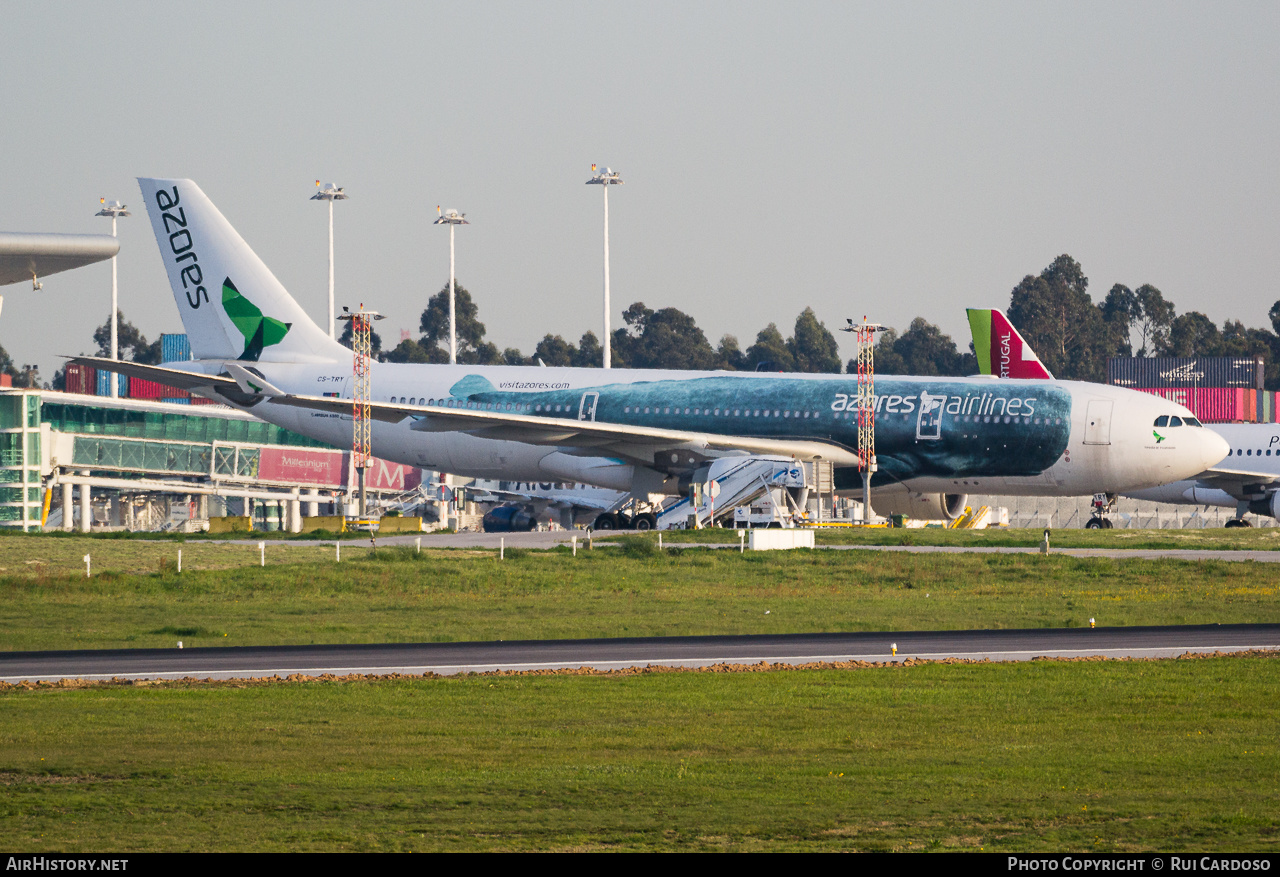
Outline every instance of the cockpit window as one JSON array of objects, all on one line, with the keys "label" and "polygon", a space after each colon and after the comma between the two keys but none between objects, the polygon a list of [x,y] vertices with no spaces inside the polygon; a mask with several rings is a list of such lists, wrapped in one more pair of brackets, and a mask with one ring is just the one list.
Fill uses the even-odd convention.
[{"label": "cockpit window", "polygon": [[1201,422],[1196,418],[1193,417],[1183,418],[1185,425],[1196,427],[1202,427]]},{"label": "cockpit window", "polygon": [[1155,419],[1154,426],[1157,427],[1167,427],[1169,424],[1169,416],[1161,416]]},{"label": "cockpit window", "polygon": [[1181,418],[1177,416],[1171,416],[1169,420],[1169,427],[1176,427],[1180,426],[1184,423]]}]

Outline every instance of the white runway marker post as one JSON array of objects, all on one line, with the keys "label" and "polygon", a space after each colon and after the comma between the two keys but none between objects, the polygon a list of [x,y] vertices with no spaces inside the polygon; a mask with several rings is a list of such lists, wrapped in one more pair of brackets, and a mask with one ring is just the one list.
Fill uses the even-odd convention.
[{"label": "white runway marker post", "polygon": [[577,543],[576,535],[571,536],[572,556],[576,557]]},{"label": "white runway marker post", "polygon": [[340,539],[335,542],[336,562],[340,562],[341,558],[340,549]]},{"label": "white runway marker post", "polygon": [[740,544],[740,554],[745,553],[745,544],[746,530],[739,530]]},{"label": "white runway marker post", "polygon": [[499,557],[500,561],[504,560],[505,544],[505,538],[500,536],[500,552]]},{"label": "white runway marker post", "polygon": [[258,546],[260,550],[260,566],[265,568],[265,542],[260,541]]},{"label": "white runway marker post", "polygon": [[182,551],[183,550],[179,549],[177,555],[177,572],[181,574],[182,568]]},{"label": "white runway marker post", "polygon": [[83,556],[83,561],[86,565],[86,578],[91,577],[91,558],[89,554]]},{"label": "white runway marker post", "polygon": [[416,554],[420,554],[421,550],[421,538],[420,536],[415,539]]}]

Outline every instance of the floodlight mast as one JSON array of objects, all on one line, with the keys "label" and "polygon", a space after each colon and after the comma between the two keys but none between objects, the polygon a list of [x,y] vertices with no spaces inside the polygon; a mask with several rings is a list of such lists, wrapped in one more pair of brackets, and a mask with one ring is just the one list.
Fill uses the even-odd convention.
[{"label": "floodlight mast", "polygon": [[[118,292],[116,255],[111,257],[112,283],[110,326],[110,338],[111,360],[119,360],[118,339]],[[112,235],[114,239],[117,235],[117,219],[121,216],[127,217],[131,215],[124,205],[118,201],[106,202],[105,198],[100,198],[101,209],[95,216],[109,216],[112,220]],[[110,397],[119,398],[119,377],[113,373],[110,383]]]},{"label": "floodlight mast", "polygon": [[450,272],[449,295],[449,326],[450,348],[450,364],[456,364],[456,357],[457,353],[455,303],[456,294],[454,234],[456,226],[470,223],[465,219],[465,215],[452,208],[444,211],[438,206],[438,219],[432,224],[441,225],[448,225],[450,230]]},{"label": "floodlight mast", "polygon": [[[331,339],[336,339],[335,326],[334,281],[334,242],[333,219],[333,202],[337,200],[345,200],[349,198],[342,187],[338,187],[333,183],[328,183],[309,199],[328,202],[328,246],[328,330]],[[321,180],[315,180],[315,185],[321,188]]]},{"label": "floodlight mast", "polygon": [[858,457],[863,479],[863,524],[870,524],[873,519],[870,494],[872,476],[878,469],[875,448],[874,426],[875,422],[874,357],[874,333],[888,329],[884,325],[868,322],[865,315],[861,324],[854,324],[853,319],[847,319],[848,325],[841,330],[855,333],[858,345],[857,363],[858,385],[857,399],[858,411]]},{"label": "floodlight mast", "polygon": [[607,167],[601,172],[597,172],[597,165],[592,164],[593,177],[585,184],[601,185],[604,197],[604,259],[603,279],[604,293],[603,316],[603,369],[611,369],[610,292],[609,231],[608,191],[610,186],[623,184],[619,174]]}]

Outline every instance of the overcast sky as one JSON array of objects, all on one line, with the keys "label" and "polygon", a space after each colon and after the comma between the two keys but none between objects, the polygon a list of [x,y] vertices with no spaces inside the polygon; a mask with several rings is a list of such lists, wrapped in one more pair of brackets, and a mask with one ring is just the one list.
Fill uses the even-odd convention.
[{"label": "overcast sky", "polygon": [[[458,277],[476,299],[491,342],[529,352],[546,332],[572,340],[601,327],[601,190],[583,185],[594,161],[623,173],[610,197],[613,323],[634,300],[691,313],[713,343],[734,333],[745,348],[769,321],[789,335],[798,312],[811,305],[830,329],[862,314],[902,329],[922,315],[968,346],[965,306],[1006,306],[1012,286],[1066,252],[1082,263],[1096,302],[1115,283],[1154,283],[1179,308],[1261,327],[1279,294],[1278,275],[1280,3],[663,3],[4,3],[0,71],[3,173],[0,231],[108,232],[97,198],[120,199],[138,212],[120,222],[121,310],[149,337],[182,329],[134,177],[194,178],[317,322],[325,317],[326,207],[308,199],[318,178],[345,186],[352,199],[336,205],[337,303],[362,302],[389,316],[379,327],[388,347],[417,325],[427,298],[448,280],[448,233],[431,225],[437,204],[458,208],[474,223],[458,230]],[[104,264],[47,278],[40,293],[20,284],[3,288],[0,341],[17,363],[36,362],[50,379],[62,353],[87,352],[109,309],[110,269]]]}]

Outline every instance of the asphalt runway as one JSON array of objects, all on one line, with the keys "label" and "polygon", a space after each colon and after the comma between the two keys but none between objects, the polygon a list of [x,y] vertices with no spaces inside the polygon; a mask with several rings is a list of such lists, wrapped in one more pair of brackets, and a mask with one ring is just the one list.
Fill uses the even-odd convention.
[{"label": "asphalt runway", "polygon": [[1174,657],[1186,653],[1232,652],[1253,649],[1280,649],[1280,624],[1109,628],[807,634],[772,636],[690,637],[505,642],[37,652],[0,653],[0,681],[12,683],[77,679],[224,679],[327,674],[450,674],[504,670],[563,669],[589,667],[601,670],[654,666],[697,668],[722,663],[795,665],[818,662],[961,658],[1018,661],[1041,657]]}]

